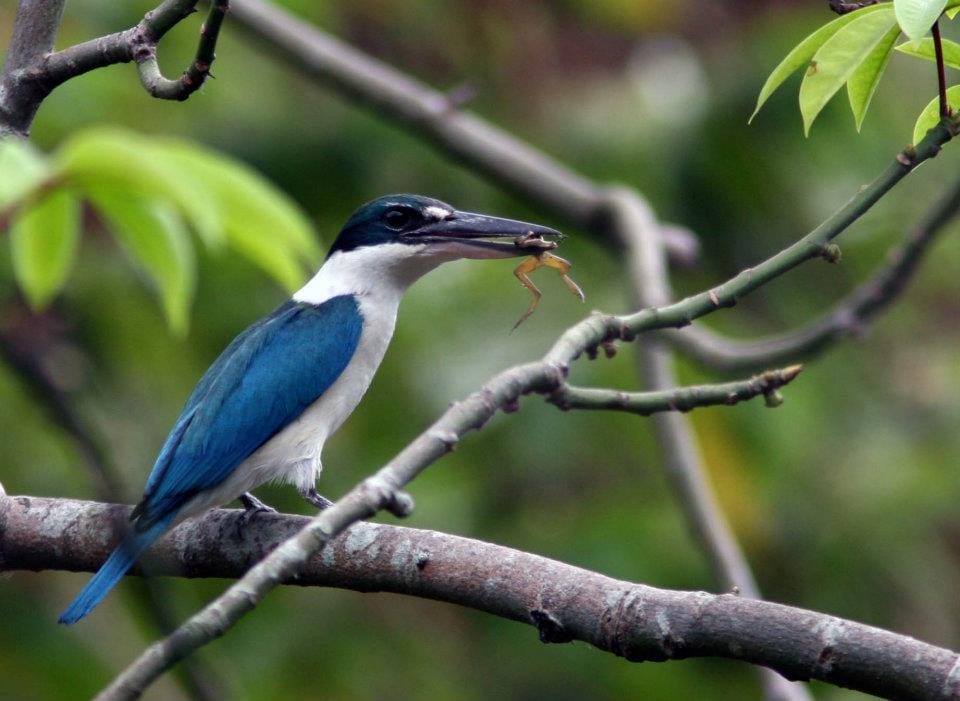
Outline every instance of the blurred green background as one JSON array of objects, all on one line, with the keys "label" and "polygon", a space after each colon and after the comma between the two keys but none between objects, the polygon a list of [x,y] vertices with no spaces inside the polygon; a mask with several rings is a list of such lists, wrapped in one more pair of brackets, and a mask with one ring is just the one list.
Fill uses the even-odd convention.
[{"label": "blurred green background", "polygon": [[[819,222],[871,178],[909,141],[914,118],[936,91],[933,65],[895,55],[860,135],[840,95],[803,139],[794,78],[748,128],[746,121],[765,76],[796,41],[830,18],[824,2],[718,3],[586,0],[521,3],[502,0],[356,0],[316,7],[306,0],[284,4],[324,28],[441,89],[470,82],[479,93],[469,107],[600,182],[624,181],[644,191],[662,218],[688,226],[699,235],[704,252],[698,267],[675,275],[677,293],[697,291],[776,251]],[[692,413],[712,481],[768,598],[878,625],[953,648],[960,646],[960,460],[958,250],[950,227],[904,298],[864,336],[811,363],[775,412],[758,402]],[[452,163],[403,131],[289,72],[231,25],[227,17],[211,82],[184,104],[149,99],[130,65],[100,70],[65,84],[43,104],[33,130],[34,143],[49,151],[83,125],[119,124],[143,133],[186,137],[243,159],[279,185],[306,209],[326,247],[355,206],[380,194],[402,191],[430,194],[465,208],[557,224],[573,235],[563,248],[589,301],[581,307],[550,272],[535,276],[545,294],[538,312],[513,334],[507,332],[529,301],[505,262],[448,264],[413,287],[401,310],[396,338],[366,399],[325,450],[320,492],[334,499],[397,452],[449,405],[504,367],[538,357],[558,334],[592,308],[624,312],[627,294],[619,259],[589,231],[574,230]],[[229,698],[421,699],[728,699],[757,697],[757,677],[745,665],[713,660],[634,665],[581,644],[543,646],[534,629],[447,605],[390,595],[285,588],[276,591],[226,637],[201,651]],[[712,589],[712,582],[665,484],[647,421],[613,414],[565,413],[530,397],[519,414],[498,417],[413,483],[418,509],[407,523],[514,546],[618,577],[663,587]],[[199,285],[187,338],[170,335],[157,302],[112,238],[94,229],[83,238],[80,263],[50,315],[25,321],[6,252],[0,258],[0,302],[5,322],[34,333],[39,353],[97,430],[122,475],[128,501],[136,501],[156,453],[194,382],[236,332],[285,299],[279,286],[237,255],[201,253]],[[128,581],[82,624],[66,630],[54,621],[88,575],[46,572],[0,578],[0,696],[9,700],[83,698],[95,692],[155,636],[132,606]],[[951,145],[842,236],[843,263],[811,262],[707,322],[743,337],[774,332],[814,317],[869,272],[957,171],[957,145]],[[0,366],[0,480],[9,494],[94,498],[94,490],[72,442],[53,425],[17,376]],[[69,2],[58,47],[133,25],[151,3]],[[623,351],[614,360],[580,361],[572,370],[575,383],[635,388],[631,354]],[[181,619],[224,589],[224,581],[170,581],[174,609]],[[161,64],[175,76],[190,59],[198,16],[176,28],[160,47]],[[309,512],[291,488],[267,488],[258,494],[282,510]],[[185,698],[169,674],[145,698]],[[0,43],[8,38],[16,4],[0,4]],[[853,699],[861,696],[816,684],[818,699]],[[713,376],[684,364],[683,381],[705,381]]]}]

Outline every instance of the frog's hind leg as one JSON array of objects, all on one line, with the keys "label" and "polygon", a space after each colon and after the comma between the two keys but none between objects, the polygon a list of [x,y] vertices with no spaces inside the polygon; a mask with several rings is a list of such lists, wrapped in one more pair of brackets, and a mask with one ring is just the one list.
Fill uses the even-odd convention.
[{"label": "frog's hind leg", "polygon": [[530,256],[521,263],[513,272],[522,285],[532,293],[533,297],[529,306],[525,312],[518,320],[511,329],[511,333],[528,318],[533,314],[539,303],[542,293],[532,282],[528,276],[528,274],[542,265],[541,256]]},{"label": "frog's hind leg", "polygon": [[577,283],[570,278],[567,274],[571,267],[570,262],[560,257],[550,253],[545,253],[541,254],[539,263],[540,265],[553,268],[559,271],[560,276],[570,291],[578,297],[582,303],[585,301],[585,296],[582,290]]}]

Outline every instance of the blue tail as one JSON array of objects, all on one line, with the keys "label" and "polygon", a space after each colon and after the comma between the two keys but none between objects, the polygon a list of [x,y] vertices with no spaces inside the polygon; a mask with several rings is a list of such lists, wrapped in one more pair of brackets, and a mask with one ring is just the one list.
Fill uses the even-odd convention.
[{"label": "blue tail", "polygon": [[173,516],[172,514],[142,532],[134,532],[114,550],[107,560],[58,619],[59,623],[69,625],[75,623],[84,617],[99,604],[126,573],[143,552],[165,531]]}]

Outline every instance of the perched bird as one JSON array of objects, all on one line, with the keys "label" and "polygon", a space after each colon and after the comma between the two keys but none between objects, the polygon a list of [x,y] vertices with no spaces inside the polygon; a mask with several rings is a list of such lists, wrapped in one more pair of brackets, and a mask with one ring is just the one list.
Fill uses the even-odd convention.
[{"label": "perched bird", "polygon": [[368,387],[392,337],[400,298],[413,282],[442,263],[462,258],[485,259],[526,255],[525,249],[514,241],[519,237],[559,239],[560,233],[544,226],[460,211],[440,201],[417,195],[384,196],[360,207],[344,225],[317,274],[287,302],[240,334],[202,376],[167,438],[146,483],[143,497],[132,513],[133,529],[59,618],[59,623],[72,624],[87,615],[109,592],[150,545],[177,522],[239,498],[249,514],[269,509],[249,491],[274,480],[293,483],[308,502],[321,509],[330,503],[316,492],[315,484],[321,469],[320,454],[325,441],[350,415]]}]

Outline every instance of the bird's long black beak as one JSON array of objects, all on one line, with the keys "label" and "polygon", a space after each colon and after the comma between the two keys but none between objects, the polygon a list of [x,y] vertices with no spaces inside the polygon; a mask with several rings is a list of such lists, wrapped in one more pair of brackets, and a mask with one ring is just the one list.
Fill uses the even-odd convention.
[{"label": "bird's long black beak", "polygon": [[[524,255],[552,248],[564,237],[562,233],[552,228],[532,223],[468,212],[455,211],[445,218],[429,222],[404,235],[406,239],[433,244],[453,244],[463,251],[464,257],[503,257]],[[474,255],[469,254],[468,249],[475,251]]]}]

